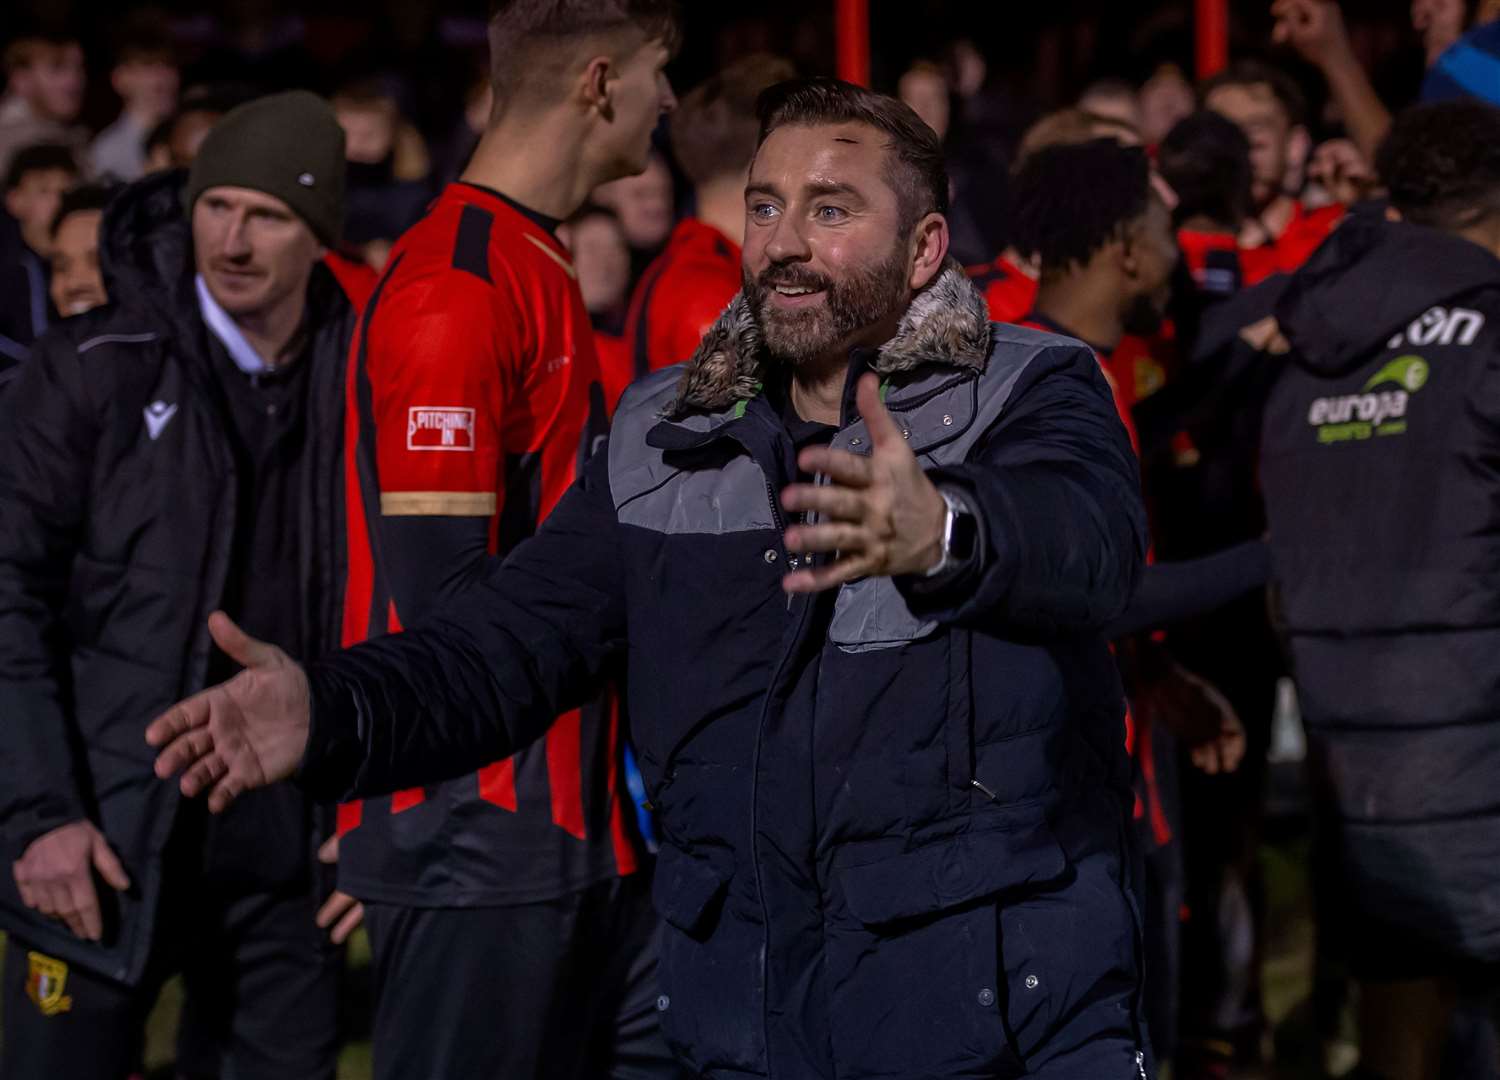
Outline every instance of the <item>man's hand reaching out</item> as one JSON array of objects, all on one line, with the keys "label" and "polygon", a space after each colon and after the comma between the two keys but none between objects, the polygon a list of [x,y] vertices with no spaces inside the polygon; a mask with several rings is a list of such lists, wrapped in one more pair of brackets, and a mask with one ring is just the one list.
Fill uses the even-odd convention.
[{"label": "man's hand reaching out", "polygon": [[221,611],[209,616],[209,633],[223,651],[246,668],[235,677],[173,706],[147,728],[146,742],[160,751],[155,764],[156,775],[163,779],[182,773],[180,788],[185,796],[207,795],[209,809],[217,814],[227,808],[240,794],[291,777],[305,752],[310,724],[309,688],[305,672],[277,647],[250,637]]}]

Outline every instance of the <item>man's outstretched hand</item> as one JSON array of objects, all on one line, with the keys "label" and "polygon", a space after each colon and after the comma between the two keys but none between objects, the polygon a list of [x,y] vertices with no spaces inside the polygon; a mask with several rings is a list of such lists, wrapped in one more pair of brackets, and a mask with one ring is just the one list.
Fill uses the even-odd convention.
[{"label": "man's outstretched hand", "polygon": [[799,457],[801,469],[830,478],[826,485],[794,484],[783,491],[782,503],[789,510],[818,512],[820,523],[788,528],[784,542],[790,552],[839,554],[837,560],[814,569],[794,571],[782,580],[785,591],[799,593],[823,591],[862,577],[922,573],[937,565],[942,557],[946,502],[924,471],[880,397],[879,379],[866,373],[857,386],[857,404],[868,431],[871,450],[869,457],[823,447],[804,448]]},{"label": "man's outstretched hand", "polygon": [[221,650],[246,668],[234,678],[177,704],[147,727],[146,742],[160,751],[155,764],[156,775],[164,780],[181,773],[180,791],[190,798],[207,792],[209,810],[218,813],[227,808],[240,794],[292,776],[305,751],[310,723],[309,685],[305,674],[281,649],[249,637],[222,611],[209,616],[209,632]]}]

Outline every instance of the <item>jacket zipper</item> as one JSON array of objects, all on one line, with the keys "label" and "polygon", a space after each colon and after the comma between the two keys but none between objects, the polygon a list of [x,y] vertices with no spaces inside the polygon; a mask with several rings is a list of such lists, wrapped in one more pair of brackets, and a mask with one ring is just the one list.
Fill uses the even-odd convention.
[{"label": "jacket zipper", "polygon": [[[806,602],[787,646],[783,651],[768,686],[758,721],[752,760],[751,843],[751,859],[758,902],[762,913],[764,938],[760,958],[760,991],[762,1007],[762,1042],[765,1049],[767,1080],[774,1080],[776,1073],[769,1031],[769,929],[772,923],[765,899],[758,853],[759,764],[765,729],[771,703],[791,658],[798,648],[812,603]],[[774,486],[768,479],[766,485],[774,521],[781,536],[783,554],[785,526],[776,498]],[[789,594],[788,611],[793,600]]]}]

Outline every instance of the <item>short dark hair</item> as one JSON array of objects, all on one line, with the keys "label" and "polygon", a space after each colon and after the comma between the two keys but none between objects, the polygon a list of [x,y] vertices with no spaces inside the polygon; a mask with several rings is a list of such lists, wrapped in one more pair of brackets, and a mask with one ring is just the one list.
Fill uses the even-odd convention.
[{"label": "short dark hair", "polygon": [[896,192],[905,230],[910,230],[926,213],[947,213],[949,184],[942,144],[937,135],[907,104],[892,96],[882,94],[827,76],[784,81],[765,90],[756,105],[761,127],[756,149],[779,127],[864,123],[889,137],[887,179]]},{"label": "short dark hair", "polygon": [[28,146],[16,152],[11,161],[5,177],[5,191],[15,191],[30,173],[56,170],[65,171],[76,176],[80,171],[72,148],[61,144],[42,143]]},{"label": "short dark hair", "polygon": [[536,75],[535,65],[527,62],[535,56],[537,46],[555,45],[572,38],[616,32],[632,26],[643,32],[648,40],[661,40],[674,52],[680,40],[680,14],[677,0],[491,0],[488,28],[491,85],[497,102],[509,99],[523,82],[533,82]]},{"label": "short dark hair", "polygon": [[673,154],[687,179],[695,186],[722,176],[739,174],[747,168],[756,151],[759,127],[756,106],[760,94],[769,87],[793,77],[796,73],[791,61],[761,52],[740,59],[701,83],[684,95],[668,120]]},{"label": "short dark hair", "polygon": [[1078,143],[1059,143],[1032,153],[1013,181],[1012,202],[1014,220],[1012,243],[1023,255],[1039,257],[1043,272],[1064,270],[1088,262],[1090,258],[1148,210],[1151,193],[1150,160],[1142,147],[1125,147],[1113,139],[1104,138]]},{"label": "short dark hair", "polygon": [[1248,59],[1238,61],[1203,83],[1199,92],[1199,102],[1205,106],[1210,95],[1217,90],[1225,88],[1245,88],[1264,86],[1270,90],[1293,127],[1305,124],[1307,116],[1307,103],[1305,94],[1296,80],[1284,70],[1263,61]]},{"label": "short dark hair", "polygon": [[1387,187],[1391,203],[1408,221],[1451,231],[1462,229],[1500,214],[1500,109],[1472,99],[1416,105],[1399,114],[1377,156],[1377,171]]},{"label": "short dark hair", "polygon": [[113,196],[119,189],[119,185],[85,184],[72,188],[63,195],[58,208],[50,224],[49,234],[55,237],[63,221],[71,214],[88,211],[103,211]]},{"label": "short dark hair", "polygon": [[1207,217],[1216,224],[1235,229],[1251,215],[1253,204],[1253,170],[1248,139],[1238,125],[1210,110],[1201,110],[1178,122],[1164,138],[1157,150],[1157,167],[1178,198],[1173,219],[1179,223],[1195,217]]}]

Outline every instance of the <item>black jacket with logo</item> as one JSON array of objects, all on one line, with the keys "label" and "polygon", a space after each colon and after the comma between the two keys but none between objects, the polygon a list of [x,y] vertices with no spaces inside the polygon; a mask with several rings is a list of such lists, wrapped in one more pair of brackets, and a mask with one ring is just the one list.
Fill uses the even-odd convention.
[{"label": "black jacket with logo", "polygon": [[[40,341],[7,392],[0,442],[0,777],[0,828],[7,869],[33,839],[67,822],[87,818],[100,826],[134,882],[107,917],[105,943],[88,944],[21,905],[10,872],[0,873],[0,922],[46,951],[121,981],[134,982],[146,961],[161,883],[163,851],[179,810],[176,784],[155,780],[143,729],[166,706],[206,685],[212,653],[205,617],[226,598],[240,503],[230,414],[194,294],[190,234],[182,213],[181,175],[145,180],[113,202],[104,222],[101,251],[111,305],[61,323]],[[336,645],[344,575],[341,469],[343,371],[355,314],[330,274],[319,267],[310,287],[305,413],[308,433],[298,506],[301,639],[311,656]],[[262,836],[265,863],[310,865],[309,834]]]},{"label": "black jacket with logo", "polygon": [[1500,692],[1500,259],[1462,238],[1420,227],[1351,218],[1291,282],[1275,308],[1292,351],[1266,402],[1261,461],[1274,564],[1303,709],[1338,824],[1341,878],[1387,922],[1414,933],[1434,951],[1459,959],[1500,960]]}]

